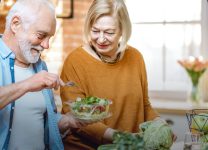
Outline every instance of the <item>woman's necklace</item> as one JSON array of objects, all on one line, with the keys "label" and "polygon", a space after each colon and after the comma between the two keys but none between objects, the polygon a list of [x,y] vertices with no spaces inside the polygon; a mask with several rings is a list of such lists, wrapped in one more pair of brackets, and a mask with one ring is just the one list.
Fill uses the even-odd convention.
[{"label": "woman's necklace", "polygon": [[120,52],[117,54],[116,58],[112,60],[113,59],[109,59],[109,57],[104,56],[96,51],[95,48],[92,48],[97,55],[101,60],[102,62],[106,63],[113,64],[119,61],[121,53]]}]

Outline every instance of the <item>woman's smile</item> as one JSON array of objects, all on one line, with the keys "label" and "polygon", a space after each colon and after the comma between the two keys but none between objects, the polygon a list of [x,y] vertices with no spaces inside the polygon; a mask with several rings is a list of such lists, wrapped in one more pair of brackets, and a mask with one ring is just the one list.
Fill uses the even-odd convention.
[{"label": "woman's smile", "polygon": [[104,49],[108,48],[108,45],[104,44],[101,44],[97,43],[98,48],[100,49]]}]

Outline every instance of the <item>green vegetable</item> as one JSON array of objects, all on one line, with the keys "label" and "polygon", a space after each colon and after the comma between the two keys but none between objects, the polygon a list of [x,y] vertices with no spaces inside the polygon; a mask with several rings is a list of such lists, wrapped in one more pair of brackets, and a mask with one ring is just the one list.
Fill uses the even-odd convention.
[{"label": "green vegetable", "polygon": [[142,136],[138,134],[134,134],[126,132],[118,132],[114,133],[113,137],[114,141],[113,139],[113,144],[109,144],[100,146],[98,149],[99,150],[144,150],[144,144]]},{"label": "green vegetable", "polygon": [[200,142],[204,143],[208,143],[208,134],[204,134],[204,135],[200,137]]},{"label": "green vegetable", "polygon": [[195,129],[201,132],[206,133],[208,132],[208,114],[206,113],[201,113],[197,114],[194,114],[192,117],[191,124],[191,128],[194,129]]},{"label": "green vegetable", "polygon": [[138,134],[134,134],[125,132],[116,132],[113,136],[113,143],[117,145],[116,146],[117,150],[143,150],[144,144],[142,136]]},{"label": "green vegetable", "polygon": [[151,125],[153,121],[148,121],[147,122],[143,122],[141,125],[140,123],[140,127],[139,127],[142,132],[145,132],[146,129],[147,131],[147,129],[150,125],[150,123]]},{"label": "green vegetable", "polygon": [[169,150],[173,143],[172,138],[172,133],[171,129],[167,124],[160,120],[156,120],[158,121],[149,121],[141,124],[139,128],[143,132],[144,148],[146,150]]},{"label": "green vegetable", "polygon": [[99,150],[169,150],[173,143],[172,138],[172,133],[171,129],[164,121],[158,120],[156,121],[148,121],[141,124],[140,123],[139,129],[140,127],[140,133],[134,134],[126,132],[116,132],[113,136],[113,144],[109,144],[100,146],[98,149]]},{"label": "green vegetable", "polygon": [[77,98],[76,101],[75,101],[70,104],[71,108],[71,112],[78,118],[84,120],[97,120],[102,119],[106,117],[110,116],[110,113],[108,113],[109,109],[109,106],[111,103],[112,102],[106,99],[96,97],[92,96],[88,96],[90,97],[82,98]]},{"label": "green vegetable", "polygon": [[107,145],[103,145],[99,146],[97,150],[117,150],[116,147],[116,145],[114,144],[105,144]]},{"label": "green vegetable", "polygon": [[110,101],[105,99],[100,98],[91,96],[84,98],[80,99],[80,98],[76,100],[73,104],[73,108],[74,110],[78,110],[82,107],[81,106],[85,105],[85,106],[100,105],[106,106],[110,104]]},{"label": "green vegetable", "polygon": [[208,150],[208,143],[202,143],[201,148],[201,150]]}]

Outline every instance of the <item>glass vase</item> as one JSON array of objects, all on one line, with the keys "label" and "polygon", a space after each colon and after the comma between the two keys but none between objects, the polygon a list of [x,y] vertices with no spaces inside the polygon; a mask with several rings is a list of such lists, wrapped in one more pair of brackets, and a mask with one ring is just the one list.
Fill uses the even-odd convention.
[{"label": "glass vase", "polygon": [[200,105],[201,100],[201,96],[199,88],[199,84],[192,84],[192,86],[189,93],[189,102],[193,105]]}]

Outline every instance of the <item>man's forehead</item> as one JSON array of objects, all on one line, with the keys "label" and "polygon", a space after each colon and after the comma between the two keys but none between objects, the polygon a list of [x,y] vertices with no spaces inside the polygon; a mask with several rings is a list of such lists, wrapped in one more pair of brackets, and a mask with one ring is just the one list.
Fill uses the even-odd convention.
[{"label": "man's forehead", "polygon": [[35,34],[39,33],[40,34],[47,36],[53,36],[55,34],[56,26],[54,25],[50,25],[40,24],[37,22],[33,23],[35,24],[31,24],[30,28],[28,30],[30,33]]},{"label": "man's forehead", "polygon": [[36,27],[35,32],[40,33],[46,35],[53,36],[55,33],[55,27],[51,26],[53,27],[43,28],[39,29],[37,28]]},{"label": "man's forehead", "polygon": [[56,27],[56,22],[55,18],[48,17],[47,16],[45,20],[43,16],[41,17],[35,22],[34,26],[34,30],[37,32],[46,33],[44,34],[52,35],[54,34]]}]

